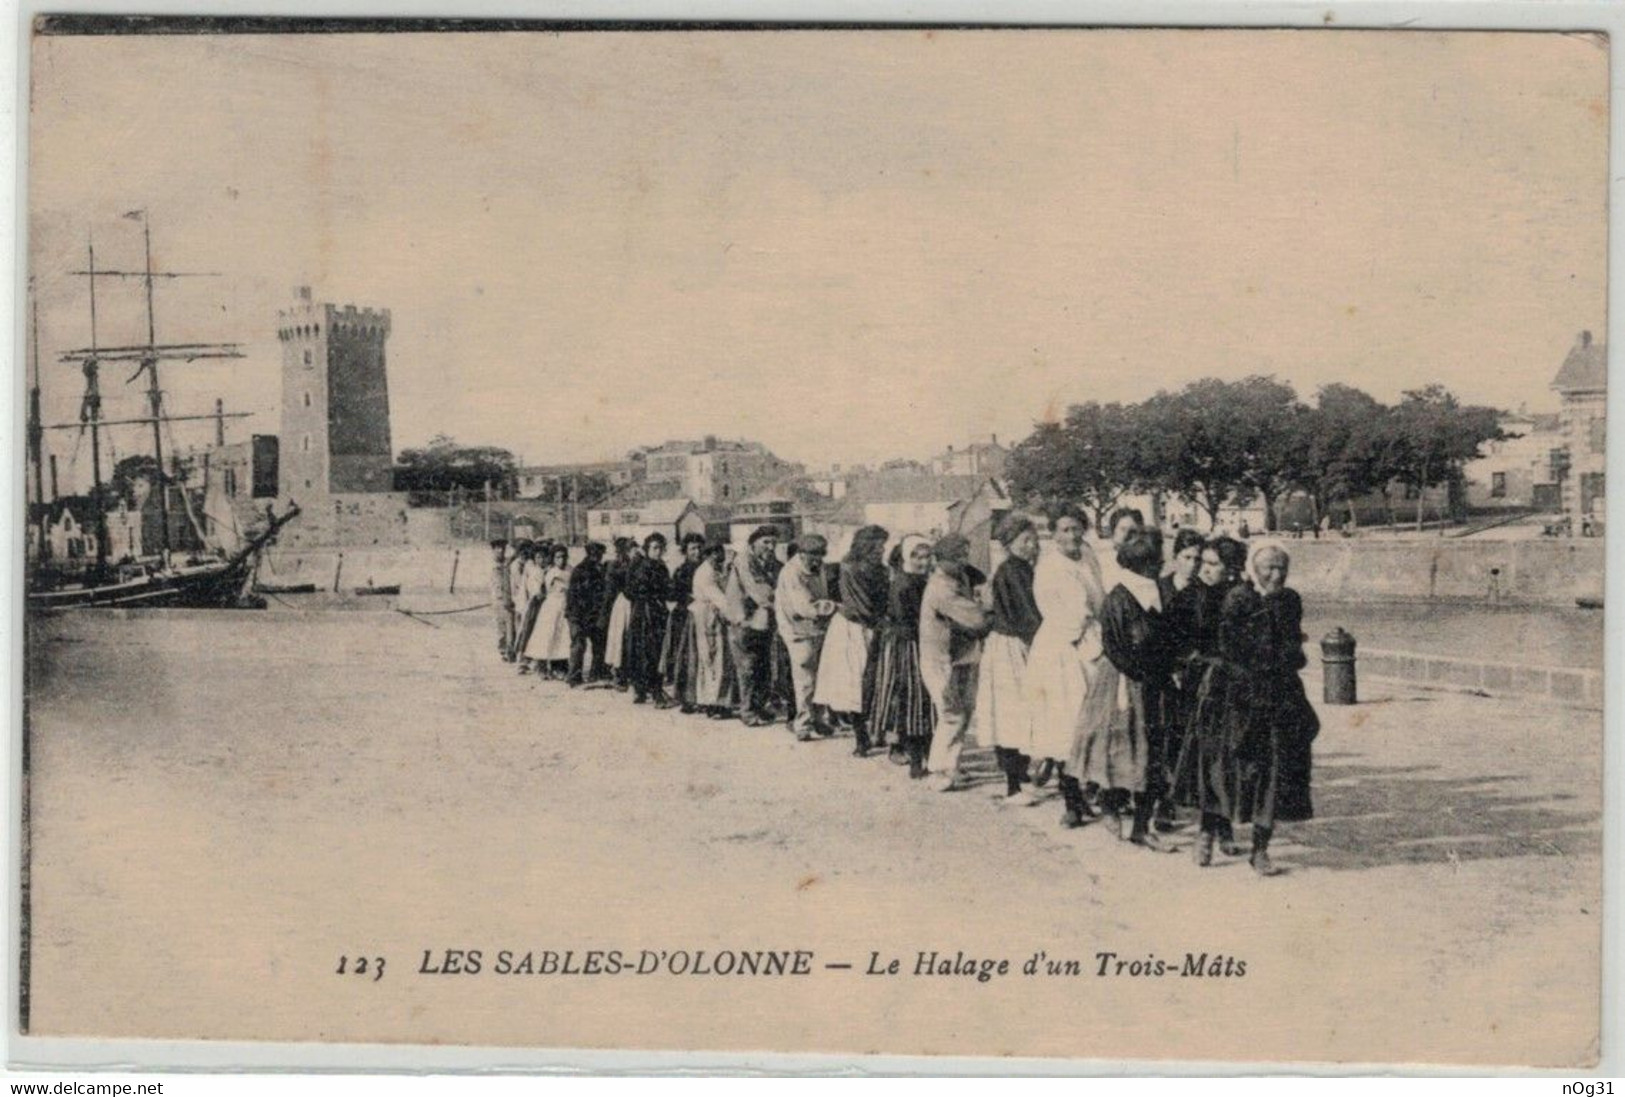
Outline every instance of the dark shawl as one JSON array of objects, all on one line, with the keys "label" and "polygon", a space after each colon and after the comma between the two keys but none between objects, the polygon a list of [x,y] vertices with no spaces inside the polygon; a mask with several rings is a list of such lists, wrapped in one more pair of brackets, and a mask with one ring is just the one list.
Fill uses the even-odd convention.
[{"label": "dark shawl", "polygon": [[685,560],[670,578],[670,591],[669,600],[675,602],[675,609],[680,612],[687,610],[693,599],[693,585],[695,573],[702,564]]},{"label": "dark shawl", "polygon": [[890,592],[890,580],[886,567],[878,560],[856,562],[848,560],[839,570],[838,579],[840,610],[843,617],[863,627],[875,628],[881,624],[886,614]]},{"label": "dark shawl", "polygon": [[901,639],[918,640],[922,601],[927,583],[927,574],[912,574],[900,571],[892,578],[885,622],[886,631],[892,636]]},{"label": "dark shawl", "polygon": [[572,570],[567,586],[565,616],[570,623],[579,627],[592,623],[596,623],[604,605],[607,580],[603,563],[589,558],[584,560]]},{"label": "dark shawl", "polygon": [[1001,563],[994,577],[992,587],[992,632],[1019,638],[1029,646],[1042,622],[1042,617],[1034,597],[1034,569],[1032,564],[1017,556],[1010,556]]}]

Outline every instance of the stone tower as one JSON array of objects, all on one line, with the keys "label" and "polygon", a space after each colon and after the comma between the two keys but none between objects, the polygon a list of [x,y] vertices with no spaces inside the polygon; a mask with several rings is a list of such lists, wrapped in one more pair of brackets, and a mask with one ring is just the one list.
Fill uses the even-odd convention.
[{"label": "stone tower", "polygon": [[299,287],[293,307],[278,313],[278,333],[283,352],[282,403],[278,487],[280,497],[304,500],[318,495],[391,492],[393,457],[391,441],[385,347],[390,328],[390,311],[313,303],[310,287]]}]

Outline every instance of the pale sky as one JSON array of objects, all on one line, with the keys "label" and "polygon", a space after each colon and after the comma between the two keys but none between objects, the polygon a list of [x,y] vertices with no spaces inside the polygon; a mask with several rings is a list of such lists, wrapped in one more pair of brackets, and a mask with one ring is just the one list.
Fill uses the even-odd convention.
[{"label": "pale sky", "polygon": [[[322,300],[390,308],[391,419],[396,450],[438,434],[510,448],[530,463],[611,458],[638,444],[709,434],[758,439],[789,460],[858,462],[927,454],[994,433],[1009,442],[1072,401],[1138,399],[1199,377],[1275,373],[1308,398],[1325,382],[1353,382],[1383,399],[1436,379],[1474,403],[1555,408],[1548,384],[1581,328],[1606,338],[1607,53],[1597,39],[1556,34],[1329,31],[1032,31],[463,34],[49,38],[35,42],[29,200],[49,417],[74,418],[79,380],[54,354],[89,337],[81,269],[87,233],[95,232],[99,265],[139,265],[141,227],[119,213],[149,208],[160,267],[222,273],[222,278],[159,288],[160,339],[243,341],[245,362],[170,367],[171,408],[261,411],[229,433],[276,432],[280,384],[274,313],[306,282]],[[138,291],[108,287],[99,300],[104,344],[141,336]],[[110,369],[108,415],[137,410]],[[65,462],[72,434],[50,440]]]}]

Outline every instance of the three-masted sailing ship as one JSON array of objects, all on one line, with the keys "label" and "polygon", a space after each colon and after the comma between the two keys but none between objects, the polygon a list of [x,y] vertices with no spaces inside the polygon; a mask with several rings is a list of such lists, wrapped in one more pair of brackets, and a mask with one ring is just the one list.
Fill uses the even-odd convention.
[{"label": "three-masted sailing ship", "polygon": [[[31,561],[27,599],[30,608],[127,607],[258,608],[265,604],[252,592],[260,554],[274,542],[280,529],[300,513],[294,502],[280,516],[267,504],[264,526],[250,531],[240,546],[229,551],[216,544],[181,555],[172,545],[171,486],[180,483],[179,499],[192,518],[184,483],[165,466],[164,433],[171,423],[190,420],[236,418],[242,414],[175,415],[166,410],[159,363],[244,357],[238,343],[164,344],[157,340],[153,301],[155,281],[194,275],[153,271],[150,226],[143,210],[125,216],[142,219],[146,266],[140,271],[97,270],[93,240],[87,247],[88,268],[71,273],[87,279],[90,314],[90,346],[60,353],[59,361],[79,365],[85,383],[78,422],[45,425],[41,417],[37,301],[34,306],[33,375],[30,391],[28,449],[33,476],[35,552]],[[109,561],[108,497],[102,474],[102,432],[117,426],[149,426],[160,534],[156,553],[145,545],[143,557]],[[44,436],[51,430],[73,430],[89,434],[93,488],[89,496],[94,552],[87,560],[52,559],[48,527],[49,509],[43,488]],[[100,347],[97,332],[96,298],[98,279],[132,279],[144,283],[147,339],[143,344]],[[100,374],[103,363],[135,364],[127,384],[145,380],[146,415],[112,419],[103,416]]]}]

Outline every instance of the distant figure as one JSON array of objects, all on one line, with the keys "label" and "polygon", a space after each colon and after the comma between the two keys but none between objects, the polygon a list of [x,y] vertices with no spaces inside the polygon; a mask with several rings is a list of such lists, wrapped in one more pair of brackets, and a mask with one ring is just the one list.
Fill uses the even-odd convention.
[{"label": "distant figure", "polygon": [[[1172,679],[1175,649],[1165,625],[1165,610],[1157,577],[1162,552],[1159,532],[1144,531],[1129,539],[1117,552],[1121,569],[1119,582],[1106,596],[1102,613],[1102,634],[1105,652],[1119,676],[1113,712],[1104,729],[1098,729],[1086,747],[1083,778],[1101,786],[1103,810],[1119,837],[1156,852],[1173,852],[1150,829],[1153,811],[1166,797],[1170,767],[1168,728],[1174,715]],[[1132,827],[1125,834],[1121,817],[1132,807]]]},{"label": "distant figure", "polygon": [[526,542],[521,545],[522,566],[517,570],[514,591],[518,625],[514,641],[521,674],[530,673],[536,659],[528,650],[546,596],[545,573],[552,553],[550,541],[539,545]]},{"label": "distant figure", "polygon": [[1286,587],[1290,558],[1283,548],[1267,545],[1256,551],[1251,561],[1253,584],[1239,584],[1227,595],[1221,611],[1220,649],[1223,656],[1242,668],[1245,692],[1236,727],[1229,735],[1236,781],[1233,822],[1252,824],[1251,866],[1262,877],[1278,873],[1267,852],[1276,823],[1311,819],[1311,745],[1321,727],[1299,676],[1307,661],[1303,650],[1302,603],[1298,593]]},{"label": "distant figure", "polygon": [[1086,818],[1096,814],[1086,801],[1078,774],[1075,755],[1080,742],[1109,716],[1110,695],[1096,685],[1111,668],[1103,652],[1099,617],[1105,593],[1097,560],[1085,540],[1090,524],[1081,511],[1070,509],[1055,517],[1051,545],[1039,556],[1034,577],[1034,598],[1042,620],[1028,655],[1026,686],[1034,721],[1032,757],[1052,760],[1061,768],[1060,785],[1065,809],[1061,824],[1066,827],[1083,827]]},{"label": "distant figure", "polygon": [[727,622],[727,602],[725,590],[727,553],[724,545],[717,543],[706,546],[702,551],[702,558],[693,576],[690,626],[695,654],[695,673],[693,685],[693,703],[710,717],[720,719],[729,716],[737,698],[737,685]]},{"label": "distant figure", "polygon": [[949,533],[938,540],[933,549],[935,565],[922,598],[919,645],[922,680],[931,698],[935,716],[927,768],[940,792],[959,789],[959,762],[976,701],[981,642],[991,626],[991,614],[976,599],[976,586],[986,578],[969,565],[970,544],[962,534]]},{"label": "distant figure", "polygon": [[871,745],[871,723],[874,709],[873,686],[879,627],[884,617],[889,590],[889,577],[883,558],[888,532],[880,526],[868,525],[857,530],[838,576],[839,614],[831,620],[820,652],[818,677],[813,699],[834,714],[850,718],[856,740],[853,754],[866,757]]},{"label": "distant figure", "polygon": [[627,626],[631,612],[631,602],[627,590],[635,558],[641,557],[641,549],[629,538],[623,536],[614,539],[615,557],[606,568],[608,580],[604,613],[604,626],[606,638],[606,666],[612,669],[615,688],[623,692],[629,688],[626,654]]},{"label": "distant figure", "polygon": [[[579,687],[589,678],[601,677],[605,663],[605,633],[603,627],[603,609],[608,582],[602,562],[606,547],[597,541],[586,545],[584,560],[571,572],[565,599],[565,612],[571,633],[570,660],[567,680],[571,687]],[[584,663],[590,646],[591,668]]]},{"label": "distant figure", "polygon": [[697,660],[692,619],[693,590],[695,577],[700,567],[705,546],[705,537],[691,532],[680,539],[681,561],[671,578],[671,598],[672,610],[668,622],[665,650],[662,659],[664,678],[671,691],[671,697],[685,715],[694,712],[697,706],[695,695]]},{"label": "distant figure", "polygon": [[883,624],[875,686],[875,728],[878,739],[892,739],[892,761],[909,764],[911,778],[920,779],[926,776],[925,760],[935,718],[932,703],[920,673],[919,640],[920,608],[923,600],[931,557],[931,543],[920,534],[905,534],[888,559],[891,575],[886,616]]},{"label": "distant figure", "polygon": [[515,627],[513,591],[507,552],[508,542],[504,539],[495,539],[490,542],[492,565],[490,584],[491,603],[496,624],[498,650],[505,662],[514,661],[513,640]]},{"label": "distant figure", "polygon": [[639,553],[633,556],[627,575],[625,595],[629,603],[622,670],[634,693],[634,704],[643,704],[652,700],[656,708],[665,708],[671,705],[662,685],[662,657],[669,615],[667,605],[671,595],[671,575],[663,560],[667,542],[664,535],[655,531],[646,537]]},{"label": "distant figure", "polygon": [[1221,535],[1204,544],[1196,582],[1176,605],[1175,620],[1187,630],[1181,642],[1187,656],[1182,674],[1183,704],[1188,719],[1174,772],[1174,793],[1179,802],[1200,812],[1200,836],[1194,851],[1198,866],[1210,865],[1216,841],[1224,855],[1235,856],[1241,852],[1234,844],[1232,822],[1235,797],[1232,762],[1226,750],[1226,734],[1241,691],[1235,667],[1222,657],[1219,624],[1225,599],[1238,583],[1246,560],[1245,547],[1238,541]]},{"label": "distant figure", "polygon": [[571,628],[567,613],[571,571],[568,565],[568,550],[563,544],[552,547],[551,559],[543,569],[541,560],[537,560],[537,585],[544,593],[539,599],[540,609],[524,652],[525,657],[534,661],[538,673],[550,679],[568,676],[559,669],[568,665],[572,648]]},{"label": "distant figure", "polygon": [[791,727],[798,741],[810,741],[815,734],[829,735],[834,732],[826,723],[816,718],[813,696],[817,681],[819,658],[829,620],[835,610],[835,603],[829,598],[823,568],[827,540],[819,534],[807,534],[794,541],[795,554],[789,558],[780,573],[775,590],[776,624],[787,653],[794,703]]},{"label": "distant figure", "polygon": [[727,586],[728,621],[738,682],[739,719],[748,726],[759,727],[772,721],[768,709],[775,627],[774,612],[775,591],[781,566],[777,558],[778,528],[765,524],[753,531],[748,538],[746,553],[736,559],[730,571]]},{"label": "distant figure", "polygon": [[984,644],[978,690],[977,738],[993,746],[1001,771],[1006,776],[1006,787],[998,795],[1001,803],[1019,795],[1028,779],[1032,747],[1032,708],[1026,695],[1027,653],[1042,621],[1033,593],[1035,563],[1040,547],[1034,522],[1024,515],[1012,514],[998,528],[996,536],[1008,553],[992,579],[992,632]]}]

